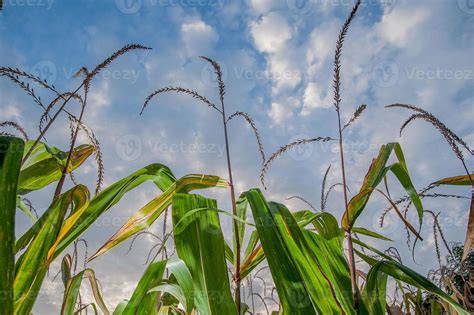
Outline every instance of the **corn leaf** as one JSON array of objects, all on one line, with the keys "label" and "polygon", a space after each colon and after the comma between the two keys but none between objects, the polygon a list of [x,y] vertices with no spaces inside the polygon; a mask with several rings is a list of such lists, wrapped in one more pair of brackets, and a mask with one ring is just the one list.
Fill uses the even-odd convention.
[{"label": "corn leaf", "polygon": [[22,196],[17,196],[17,202],[16,207],[22,211],[33,223],[35,223],[37,219],[34,215],[31,210],[23,201],[21,197]]},{"label": "corn leaf", "polygon": [[[346,230],[351,229],[355,222],[362,212],[369,200],[372,193],[390,170],[394,174],[409,196],[415,207],[418,213],[419,223],[421,228],[423,217],[423,208],[421,200],[416,191],[411,181],[406,163],[401,146],[397,143],[390,143],[382,146],[377,157],[373,160],[369,169],[366,175],[359,193],[354,196],[350,201],[348,207],[348,211],[344,213],[342,221],[342,227]],[[394,152],[398,160],[398,162],[388,166],[386,165],[393,151]]]},{"label": "corn leaf", "polygon": [[378,233],[368,229],[360,227],[353,227],[352,230],[355,233],[372,237],[378,239],[392,242],[392,240]]},{"label": "corn leaf", "polygon": [[17,186],[24,146],[23,142],[20,138],[6,137],[0,137],[0,234],[0,298],[2,306],[0,308],[0,314],[13,314],[13,290],[15,257],[14,253],[15,231],[15,217]]},{"label": "corn leaf", "polygon": [[182,299],[180,301],[186,310],[187,314],[191,314],[194,307],[194,292],[192,278],[191,273],[186,265],[183,261],[178,259],[179,260],[172,260],[168,261],[167,266],[173,276],[175,277],[177,284],[181,290],[183,295]]},{"label": "corn leaf", "polygon": [[69,207],[73,207],[71,213],[80,208],[87,202],[88,191],[85,186],[79,185],[57,197],[42,217],[37,223],[38,230],[35,234],[30,244],[24,253],[20,257],[15,266],[14,294],[15,306],[15,311],[17,314],[19,309],[26,310],[31,309],[36,297],[35,290],[39,290],[45,273],[47,268],[47,254],[49,250],[54,243],[60,231],[62,222]]},{"label": "corn leaf", "polygon": [[474,174],[470,174],[468,178],[467,174],[465,175],[457,176],[445,178],[437,181],[432,184],[435,185],[459,185],[470,186],[472,185],[472,181],[474,181]]},{"label": "corn leaf", "polygon": [[[245,228],[246,228],[245,224],[240,221],[242,219],[245,223],[247,213],[248,203],[247,199],[242,196],[241,195],[237,201],[236,207],[237,211],[237,216],[240,220],[237,220],[238,233],[239,239],[238,239],[241,249],[244,238],[245,234]],[[236,235],[235,231],[233,234],[233,251],[235,255],[234,256],[233,264],[235,267],[237,263],[236,260],[237,242]]]},{"label": "corn leaf", "polygon": [[466,234],[464,245],[464,251],[462,259],[463,261],[467,258],[473,247],[474,241],[474,184],[473,186],[474,180],[474,174],[470,174],[469,177],[466,173],[466,175],[450,177],[442,179],[433,183],[432,185],[453,185],[472,186],[471,193],[471,200],[469,212],[468,228]]},{"label": "corn leaf", "polygon": [[374,265],[370,270],[367,276],[365,284],[362,295],[364,301],[368,308],[369,314],[385,314],[386,308],[386,291],[388,276],[387,274],[380,271],[381,265]]},{"label": "corn leaf", "polygon": [[249,255],[245,257],[243,262],[241,266],[240,277],[241,279],[245,279],[257,266],[265,260],[265,256],[261,245],[258,245]]},{"label": "corn leaf", "polygon": [[145,182],[152,181],[159,189],[163,191],[169,188],[175,180],[175,178],[171,171],[167,166],[160,164],[151,164],[118,181],[104,189],[91,200],[89,205],[65,235],[62,240],[58,245],[53,256],[53,259],[58,256],[61,252],[75,240],[103,214],[112,207],[117,204],[126,193],[134,189]]},{"label": "corn leaf", "polygon": [[[186,298],[182,289],[179,285],[172,283],[164,283],[155,287],[148,291],[149,293],[152,292],[157,292],[166,293],[172,296],[178,300],[181,305],[185,308],[187,308],[187,302]],[[191,314],[189,311],[187,314]]]},{"label": "corn leaf", "polygon": [[[202,314],[216,315],[225,314],[236,314],[236,308],[231,295],[225,256],[225,247],[218,214],[214,211],[199,211],[199,216],[188,217],[189,222],[184,223],[186,228],[174,233],[175,244],[177,253],[189,269],[193,279],[195,304],[198,311]],[[204,208],[217,209],[216,201],[201,196],[177,193],[173,195],[172,208],[173,227],[179,223],[188,211]]]},{"label": "corn leaf", "polygon": [[150,264],[139,281],[130,299],[127,303],[122,312],[117,314],[127,315],[144,314],[152,314],[152,309],[157,310],[157,302],[158,292],[148,293],[149,290],[161,283],[166,267],[167,261],[158,261]]},{"label": "corn leaf", "polygon": [[93,256],[88,260],[91,260],[101,255],[126,240],[130,237],[148,228],[164,211],[171,203],[173,196],[178,193],[186,193],[193,190],[215,187],[228,187],[228,183],[224,180],[216,176],[191,174],[183,177],[170,185],[162,194],[152,200],[131,217]]},{"label": "corn leaf", "polygon": [[405,283],[413,286],[419,289],[427,291],[437,296],[456,310],[459,314],[464,315],[470,314],[457,303],[446,293],[439,288],[429,280],[416,272],[405,266],[393,260],[387,260],[379,261],[361,253],[357,254],[376,270],[376,272],[381,272],[386,274]]},{"label": "corn leaf", "polygon": [[[18,187],[18,192],[21,196],[32,191],[39,190],[60,179],[62,174],[63,169],[67,159],[68,154],[67,152],[63,152],[55,148],[50,148],[43,144],[37,148],[42,149],[36,152],[37,155],[31,158],[26,162],[21,171]],[[80,145],[73,150],[71,161],[71,168],[68,172],[75,170],[84,163],[87,159],[95,150],[94,146],[90,145]]]},{"label": "corn leaf", "polygon": [[[264,253],[271,271],[280,299],[284,313],[293,314],[314,314],[339,313],[354,314],[351,296],[346,294],[350,288],[350,280],[347,264],[343,255],[341,230],[337,227],[336,234],[326,227],[321,229],[329,233],[320,235],[300,228],[296,220],[285,206],[275,203],[267,203],[258,188],[245,193],[251,207]],[[325,217],[329,225],[335,223],[335,218]],[[324,238],[329,235],[333,238]],[[325,225],[323,220],[320,225]]]},{"label": "corn leaf", "polygon": [[68,280],[64,294],[62,307],[61,310],[61,315],[71,315],[75,313],[75,308],[83,278],[85,277],[89,280],[95,300],[104,315],[109,315],[110,313],[107,308],[103,300],[102,295],[99,289],[98,282],[92,269],[85,269],[73,277]]}]

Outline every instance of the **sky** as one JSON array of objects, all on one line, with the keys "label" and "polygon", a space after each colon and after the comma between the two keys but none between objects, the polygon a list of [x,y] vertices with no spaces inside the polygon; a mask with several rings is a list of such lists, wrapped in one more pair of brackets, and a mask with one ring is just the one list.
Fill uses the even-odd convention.
[{"label": "sky", "polygon": [[[138,115],[146,97],[157,88],[173,85],[193,88],[217,103],[218,95],[212,69],[197,56],[209,56],[221,64],[224,73],[227,112],[244,111],[251,115],[259,129],[267,156],[283,145],[297,139],[321,136],[337,137],[337,116],[332,104],[332,80],[333,54],[338,32],[353,4],[353,0],[241,0],[112,0],[108,1],[6,0],[0,16],[0,64],[36,73],[62,91],[71,91],[81,83],[73,75],[83,66],[92,68],[127,43],[139,43],[154,49],[147,51],[135,51],[123,56],[93,80],[84,122],[92,128],[101,144],[105,167],[105,186],[151,163],[162,163],[169,166],[177,177],[192,173],[214,174],[227,177],[221,120],[218,114],[187,95],[162,95],[153,100],[142,116]],[[431,112],[474,147],[473,43],[474,7],[471,0],[365,0],[346,40],[342,60],[342,119],[346,122],[359,105],[367,103],[367,109],[359,120],[345,132],[345,148],[348,185],[352,194],[358,190],[371,161],[382,144],[397,141],[401,143],[414,184],[419,189],[438,179],[462,174],[463,168],[441,136],[425,122],[414,122],[399,136],[399,127],[410,113],[401,109],[385,109],[385,105],[396,103],[414,104]],[[285,203],[294,211],[306,208],[300,201],[284,199],[294,195],[302,196],[319,207],[321,182],[327,167],[331,165],[327,183],[339,183],[341,172],[337,145],[332,144],[312,144],[290,152],[275,162],[267,176],[266,199]],[[144,269],[147,252],[157,242],[151,237],[140,237],[128,255],[129,240],[90,263],[101,282],[107,304],[113,309],[120,301],[129,297]],[[393,243],[369,240],[381,250],[395,245],[402,254],[405,263],[423,274],[437,267],[430,217],[426,217],[422,235],[425,239],[417,249],[417,264],[411,260],[402,223],[394,216],[388,217],[386,226],[379,228],[378,219],[386,204],[375,196],[357,223],[394,239]],[[236,119],[229,123],[231,149],[237,193],[256,187],[263,189],[259,181],[261,163],[253,133],[245,121]],[[103,216],[82,236],[88,242],[88,255],[96,251],[133,213],[159,193],[153,185],[146,184],[126,195],[125,199]],[[22,125],[31,137],[38,136],[38,121],[43,111],[18,87],[3,78],[0,82],[0,121],[11,120]],[[424,201],[425,208],[437,212],[449,241],[462,242],[465,236],[469,199],[438,199]],[[63,290],[61,280],[53,278],[58,270],[58,262],[54,262],[34,310],[35,314],[56,314],[60,308]],[[46,136],[47,142],[65,150],[70,137],[67,120],[63,117]],[[96,167],[92,159],[76,172],[79,181],[94,189]],[[53,186],[29,196],[40,214],[49,206]],[[329,198],[327,210],[340,219],[343,212],[342,190],[336,190]],[[217,199],[221,209],[230,209],[228,192],[221,189],[200,192]],[[444,188],[437,191],[469,196],[469,188]],[[31,224],[20,213],[17,217],[17,235]],[[230,218],[222,215],[221,220],[226,239],[230,236]],[[392,196],[404,196],[398,183],[390,178]],[[149,231],[162,233],[161,217]],[[36,87],[43,100],[51,100],[52,95]],[[408,214],[411,222],[417,223],[414,209]],[[90,299],[90,289],[84,285],[84,297]],[[468,166],[472,169],[472,158],[468,157]],[[78,110],[71,104],[70,111]]]}]

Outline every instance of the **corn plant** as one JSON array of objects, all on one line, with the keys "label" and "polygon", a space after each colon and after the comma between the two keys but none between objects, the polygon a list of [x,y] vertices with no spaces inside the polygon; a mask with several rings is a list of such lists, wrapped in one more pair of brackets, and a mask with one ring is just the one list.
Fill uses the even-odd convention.
[{"label": "corn plant", "polygon": [[[39,126],[40,133],[36,140],[30,140],[22,127],[14,122],[2,122],[0,126],[2,138],[2,161],[10,163],[2,172],[6,176],[16,176],[8,180],[8,188],[2,192],[2,198],[15,197],[15,205],[32,219],[34,225],[14,242],[13,248],[5,258],[7,262],[2,270],[2,288],[8,288],[5,299],[7,305],[5,314],[10,314],[12,304],[16,314],[30,313],[50,264],[55,259],[69,246],[76,243],[81,234],[89,228],[98,217],[120,201],[125,194],[147,181],[151,181],[165,193],[151,201],[144,211],[157,211],[152,223],[171,202],[171,197],[176,193],[217,186],[229,187],[227,182],[215,176],[191,175],[176,179],[169,168],[160,164],[152,164],[137,171],[101,191],[103,179],[103,170],[102,157],[97,139],[91,130],[82,121],[87,103],[87,97],[92,81],[97,74],[117,58],[131,50],[148,48],[140,45],[127,45],[103,61],[90,72],[84,67],[77,73],[86,77],[74,92],[59,93],[54,86],[33,75],[18,69],[4,67],[0,69],[0,76],[8,78],[19,86],[31,96],[36,104],[44,109]],[[65,113],[69,118],[71,127],[70,152],[64,152],[41,141],[61,113]],[[96,185],[96,194],[92,199],[87,187],[76,183],[72,172],[77,168],[94,152],[98,166],[98,179]],[[52,203],[48,209],[36,220],[31,202],[24,196],[30,192],[41,189],[56,182],[56,187]],[[56,97],[45,107],[31,86],[22,80],[29,80],[54,93]],[[9,205],[5,210],[7,228],[5,253],[10,249],[14,240],[13,219],[14,210]],[[72,297],[77,297],[82,275],[94,279],[92,270],[85,269],[80,276],[70,277],[71,283],[67,282],[66,290],[72,289]],[[18,174],[9,172],[15,169],[15,161],[10,162],[9,143],[13,143],[15,157],[21,156],[21,170]],[[71,99],[77,100],[82,107],[78,118],[65,107]],[[24,146],[19,139],[11,140],[12,133],[3,130],[8,126],[28,140]],[[85,133],[91,143],[74,147],[80,131]],[[75,186],[67,192],[61,193],[67,174]],[[13,268],[10,257],[23,251]],[[103,303],[98,299],[97,303],[103,311]],[[77,93],[83,88],[83,97]],[[62,309],[71,310],[70,305]],[[12,276],[14,280],[13,286],[11,282]],[[3,158],[8,153],[8,159]],[[17,186],[10,185],[17,182]]]},{"label": "corn plant", "polygon": [[[397,142],[383,145],[371,165],[359,190],[349,199],[344,158],[344,132],[366,109],[366,105],[360,105],[346,124],[341,121],[341,61],[344,40],[362,1],[358,1],[345,22],[337,40],[334,65],[334,106],[337,116],[338,136],[301,139],[282,147],[266,159],[258,130],[250,115],[239,111],[228,116],[225,110],[225,88],[220,65],[209,57],[201,57],[214,68],[218,83],[219,107],[195,90],[174,86],[158,89],[146,98],[142,112],[156,95],[167,92],[184,93],[202,102],[221,115],[226,149],[227,179],[215,175],[191,174],[177,179],[169,167],[157,163],[146,166],[103,188],[103,164],[98,141],[91,129],[84,124],[88,93],[96,76],[117,58],[132,50],[149,48],[139,45],[128,45],[113,54],[90,71],[84,67],[77,74],[83,80],[74,92],[61,93],[45,81],[19,69],[0,67],[0,75],[7,78],[22,88],[45,111],[40,119],[39,137],[30,141],[24,129],[14,122],[0,122],[0,209],[1,223],[0,244],[2,308],[0,314],[30,314],[52,261],[58,258],[73,244],[75,253],[63,255],[61,267],[64,290],[61,314],[77,314],[89,310],[110,314],[94,271],[87,267],[87,262],[96,259],[121,243],[139,236],[170,208],[173,230],[164,234],[158,249],[129,298],[115,308],[112,314],[238,314],[253,313],[255,308],[242,302],[241,282],[245,280],[252,281],[261,269],[250,275],[265,262],[268,266],[278,298],[271,296],[279,305],[281,314],[380,314],[396,312],[404,306],[407,311],[419,310],[423,294],[436,297],[431,310],[468,314],[462,305],[428,279],[403,264],[396,249],[382,251],[358,239],[357,233],[385,241],[387,237],[358,225],[358,220],[374,193],[382,195],[416,240],[423,240],[419,232],[426,214],[433,216],[434,227],[441,233],[436,214],[423,208],[422,199],[427,196],[427,191],[418,192],[412,182],[402,148]],[[268,201],[259,189],[253,189],[237,194],[234,185],[230,149],[228,123],[235,117],[243,117],[254,131],[262,158],[261,180],[264,187],[266,173],[276,159],[294,147],[318,141],[336,141],[340,147],[341,181],[326,189],[327,171],[323,180],[320,212],[302,197],[295,197],[309,204],[312,210],[290,211],[284,204]],[[124,225],[91,256],[87,258],[83,270],[76,272],[77,246],[81,236],[93,223],[129,193],[148,181],[152,181],[161,192],[131,216]],[[46,133],[61,114],[66,114],[71,124],[70,149],[63,151],[42,141]],[[418,229],[409,222],[389,193],[387,178],[392,173],[406,192],[405,200],[414,206],[418,217]],[[98,177],[94,195],[85,185],[77,184],[73,174],[94,153],[98,166]],[[54,184],[56,188],[50,207],[37,218],[25,195]],[[340,222],[325,209],[329,194],[337,185],[341,185],[344,197],[344,214]],[[191,192],[211,188],[224,188],[230,191],[231,211],[219,208],[217,201]],[[32,226],[15,241],[15,214],[17,207],[33,220]],[[403,295],[403,305],[387,302],[389,276],[394,279],[398,289]],[[46,107],[25,79],[34,82],[56,95]],[[232,220],[232,247],[225,242],[219,214],[229,215]],[[80,289],[85,278],[89,280],[94,297],[94,303],[82,303]],[[177,257],[157,260],[169,237],[173,239]],[[440,180],[436,185],[473,183],[468,171],[466,176]],[[356,269],[356,254],[371,267],[367,275]],[[451,144],[467,146],[460,138],[442,128]],[[65,107],[73,99],[81,105],[78,116]],[[91,143],[77,145],[79,132],[84,132]],[[68,191],[62,192],[68,174],[74,185]],[[14,137],[3,128],[11,128],[26,141]],[[422,113],[422,118],[440,126],[432,117]],[[242,245],[246,234],[249,240],[245,249]],[[389,158],[394,156],[396,163],[388,164]],[[255,295],[265,302],[259,294],[252,292],[252,299]],[[234,270],[229,278],[229,264]],[[232,281],[236,287],[232,297]],[[348,249],[346,258],[344,241]]]}]

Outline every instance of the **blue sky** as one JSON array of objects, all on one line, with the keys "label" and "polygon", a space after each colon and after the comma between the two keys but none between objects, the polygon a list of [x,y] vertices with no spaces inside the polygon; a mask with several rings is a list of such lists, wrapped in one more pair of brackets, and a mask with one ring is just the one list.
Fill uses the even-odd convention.
[{"label": "blue sky", "polygon": [[[142,116],[138,114],[146,96],[159,87],[173,85],[193,88],[217,102],[215,83],[209,68],[198,56],[206,55],[222,63],[227,89],[227,112],[239,110],[251,114],[260,130],[267,155],[294,139],[317,136],[336,136],[336,115],[332,105],[331,76],[334,47],[337,33],[352,5],[352,0],[261,1],[195,0],[120,0],[112,1],[6,0],[0,18],[0,59],[2,65],[22,68],[40,75],[64,91],[72,89],[80,82],[71,76],[82,66],[92,67],[127,43],[140,43],[154,50],[133,52],[117,61],[94,80],[85,121],[95,132],[103,148],[107,185],[154,161],[166,164],[179,176],[190,173],[226,174],[220,117],[203,105],[185,96],[164,95],[154,100]],[[400,139],[398,129],[408,112],[384,109],[384,105],[399,102],[419,105],[436,115],[470,144],[474,146],[473,115],[473,28],[474,10],[469,0],[443,1],[367,0],[363,5],[348,36],[343,56],[343,116],[346,120],[360,103],[369,105],[364,116],[345,134],[349,187],[356,192],[370,163],[382,143],[401,141],[416,188],[421,188],[437,179],[462,173],[462,167],[439,135],[429,126],[421,122],[411,125]],[[268,174],[268,199],[286,202],[294,211],[304,208],[304,204],[284,199],[296,193],[318,205],[321,180],[327,167],[332,164],[329,182],[339,182],[338,152],[335,146],[310,145],[278,160]],[[91,263],[103,285],[107,301],[112,307],[128,296],[144,268],[144,256],[152,245],[153,239],[142,238],[130,255],[124,256],[128,243],[120,246]],[[251,131],[243,121],[235,120],[230,127],[237,190],[241,192],[252,187],[259,187],[260,160]],[[378,227],[378,217],[385,204],[375,197],[359,222],[394,239],[406,262],[421,272],[437,267],[430,230],[431,218],[426,218],[425,240],[417,252],[421,266],[413,264],[405,244],[405,232],[394,216],[385,228]],[[108,213],[109,220],[98,222],[84,236],[89,245],[89,252],[94,251],[113,234],[128,217],[158,193],[151,185],[146,185]],[[13,84],[2,79],[0,83],[0,120],[16,120],[35,137],[41,110]],[[438,211],[450,241],[464,241],[467,218],[468,200],[438,200],[425,202],[426,209]],[[50,314],[61,304],[62,284],[51,280],[58,267],[54,265],[35,310],[36,314]],[[47,137],[48,142],[64,148],[70,135],[64,118]],[[96,167],[91,161],[77,173],[78,179],[93,188]],[[31,195],[36,207],[41,211],[50,203],[50,189]],[[329,210],[339,218],[342,214],[341,190],[329,198]],[[209,191],[204,194],[218,198],[221,208],[229,209],[228,194],[224,191]],[[28,220],[20,217],[17,224],[19,232],[28,226]],[[402,193],[395,181],[390,181],[394,196]],[[225,234],[230,231],[229,218],[222,217]],[[469,189],[445,190],[469,196]],[[374,242],[381,250],[393,244]],[[158,232],[161,228],[160,220],[151,230]],[[45,100],[52,96],[41,92]]]}]

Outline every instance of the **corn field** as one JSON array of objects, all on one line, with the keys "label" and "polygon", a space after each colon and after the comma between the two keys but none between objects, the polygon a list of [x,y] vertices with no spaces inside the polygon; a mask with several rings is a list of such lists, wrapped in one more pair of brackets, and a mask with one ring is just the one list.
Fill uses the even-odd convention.
[{"label": "corn field", "polygon": [[[217,102],[195,90],[179,86],[158,87],[142,100],[141,115],[158,104],[162,94],[180,94],[194,99],[214,114],[223,131],[225,174],[193,174],[177,177],[172,169],[159,162],[145,166],[113,183],[104,182],[104,163],[100,144],[92,129],[83,122],[95,78],[111,64],[131,52],[139,54],[151,48],[137,44],[128,44],[92,68],[83,67],[74,75],[81,81],[73,90],[64,92],[34,74],[17,68],[0,67],[0,76],[21,88],[44,111],[39,120],[39,132],[31,140],[21,125],[12,121],[0,121],[0,314],[32,314],[53,261],[60,264],[59,276],[63,285],[61,314],[200,314],[204,315],[259,314],[257,304],[268,314],[302,315],[319,314],[469,314],[474,311],[474,194],[468,197],[442,191],[447,186],[474,186],[474,176],[467,165],[474,152],[465,141],[432,114],[420,106],[396,103],[387,105],[388,110],[403,110],[410,115],[401,125],[400,132],[420,120],[428,124],[446,141],[452,152],[453,163],[458,163],[465,172],[446,178],[435,178],[425,187],[415,187],[410,174],[411,164],[399,142],[387,143],[379,147],[356,191],[348,189],[347,179],[352,173],[344,155],[345,138],[350,137],[349,131],[370,108],[363,103],[348,117],[342,102],[343,51],[345,38],[350,35],[350,27],[362,5],[358,0],[338,33],[334,54],[332,104],[336,134],[298,139],[282,146],[269,155],[265,152],[260,131],[251,114],[241,111],[230,113],[226,110],[226,85],[221,64],[204,55],[199,59],[211,67],[217,84],[216,92]],[[269,200],[266,190],[270,186],[266,179],[278,159],[294,149],[313,143],[335,143],[341,172],[336,184],[328,184],[329,165],[323,179],[320,204],[316,206],[302,196],[290,196],[306,206],[300,210],[290,210],[287,205]],[[112,310],[108,305],[99,274],[87,265],[128,240],[133,248],[136,238],[146,234],[156,241],[131,295]],[[427,276],[401,262],[397,247],[390,247],[390,238],[365,226],[359,218],[374,198],[381,198],[387,205],[380,218],[381,227],[388,213],[395,215],[412,241],[411,249],[414,261],[420,244],[427,237],[420,232],[423,225],[433,223],[433,232],[440,269]],[[78,262],[78,246],[86,241],[81,237],[96,221],[108,216],[108,211],[150,182],[161,192],[132,214],[111,237],[85,259],[83,269]],[[232,163],[238,157],[231,154],[231,122],[238,119],[248,125],[254,136],[255,146],[261,158],[260,187],[238,192]],[[437,213],[425,208],[422,201],[427,198],[456,198],[471,199],[464,245],[452,247],[445,238]],[[58,148],[46,141],[51,126],[59,122],[58,117],[66,117],[70,125],[69,148]],[[92,159],[97,166],[97,178],[94,189],[77,181],[73,174]],[[36,213],[28,194],[55,187],[48,207],[43,213]],[[327,197],[336,194],[344,201],[344,215],[339,218],[326,209]],[[215,200],[205,196],[205,191],[223,190],[232,206],[225,210]],[[25,231],[15,231],[15,221],[19,215],[31,219],[31,226]],[[387,248],[376,248],[358,237],[388,242]],[[52,99],[44,103],[32,86],[52,93]],[[163,234],[158,236],[149,230],[160,219],[164,220]],[[394,196],[388,184],[389,179],[405,192],[403,196]],[[443,245],[449,252],[449,266],[441,261],[439,249]],[[94,300],[85,302],[81,293],[87,286],[92,293]],[[224,217],[232,221],[232,231],[225,231],[220,223]],[[262,274],[268,274],[273,282],[267,284]],[[166,220],[173,226],[171,230],[166,229]],[[415,216],[417,221],[410,220],[408,214]],[[265,293],[258,293],[263,284]]]}]

